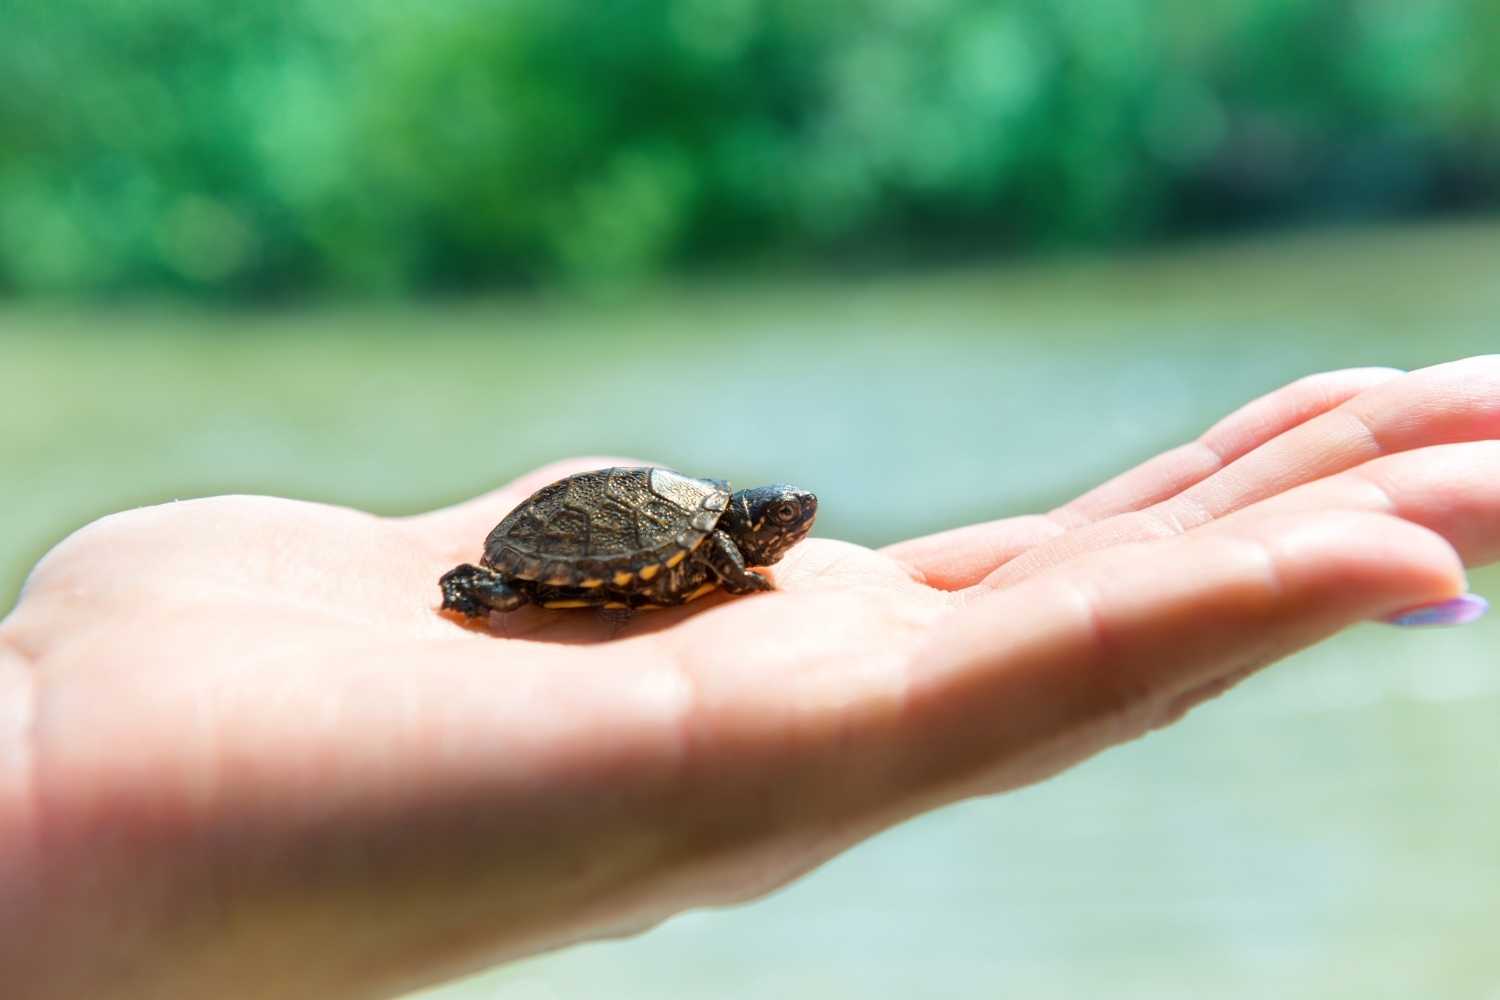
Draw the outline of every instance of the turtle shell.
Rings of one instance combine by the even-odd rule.
[[[573,475],[544,487],[506,516],[486,537],[484,562],[503,575],[553,586],[628,588],[655,575],[662,566],[675,566],[699,545],[716,526],[730,499],[728,483],[689,478],[671,470],[659,468],[610,468]]]

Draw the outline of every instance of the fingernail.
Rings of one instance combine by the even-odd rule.
[[[1403,627],[1429,627],[1462,625],[1476,621],[1489,610],[1489,602],[1477,594],[1465,594],[1448,600],[1418,606],[1399,612],[1384,619],[1386,623]]]

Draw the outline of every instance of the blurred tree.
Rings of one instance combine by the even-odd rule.
[[[1109,242],[1289,218],[1407,213],[1500,203],[1500,0],[1235,0],[1208,6],[1177,0],[461,0],[441,5],[323,0],[0,0],[0,286],[24,293],[163,288],[249,296],[333,286],[385,293],[521,282],[635,282],[670,267],[770,253],[816,256],[953,252],[1067,242]]]

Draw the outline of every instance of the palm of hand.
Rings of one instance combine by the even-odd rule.
[[[538,852],[513,821],[519,811],[544,828],[564,812],[579,820],[624,792],[657,800],[688,768],[722,772],[721,754],[800,752],[807,747],[777,741],[801,710],[783,696],[810,681],[845,699],[848,673],[888,664],[950,603],[946,594],[917,583],[897,561],[859,546],[818,539],[805,541],[773,570],[779,590],[744,600],[715,595],[688,606],[637,615],[623,625],[593,612],[554,612],[528,607],[478,629],[438,613],[437,576],[472,553],[493,520],[543,482],[601,460],[563,465],[459,508],[404,520],[277,498],[221,497],[128,512],[94,523],[54,551],[29,581],[14,643],[32,653],[44,685],[33,741],[43,759],[34,778],[43,808],[81,830],[117,824],[123,799],[140,836],[119,858],[95,852],[83,862],[100,882],[138,875],[144,863],[182,881],[184,835],[212,854],[264,824],[269,844],[293,835],[308,867],[323,868],[367,834],[378,841],[403,826],[407,832],[379,855],[380,877],[397,896],[443,888],[445,910],[473,916],[453,899],[461,884],[484,909],[510,897],[488,921],[524,925],[535,899],[518,889],[515,867],[529,868],[539,893],[556,891],[601,839],[638,843],[653,870],[692,850],[673,840],[752,832],[738,808],[722,813],[708,832],[683,823],[674,837],[641,828],[641,817],[589,819],[586,838]],[[783,845],[772,872],[735,880],[734,895],[765,889],[811,862]],[[749,741],[684,762],[689,726]],[[451,866],[434,877],[428,826],[468,825],[465,837],[447,839]],[[214,880],[233,898],[263,895],[265,873],[248,872]],[[327,907],[373,878],[362,865],[323,890]],[[426,926],[397,922],[422,940],[451,934],[455,919],[425,914]],[[537,945],[577,933],[566,926],[548,929]],[[659,902],[643,913],[621,912],[624,922],[652,919]],[[196,973],[205,987],[223,972],[211,965]],[[301,897],[309,887],[288,883],[275,892]],[[612,870],[590,876],[590,887],[620,877]],[[46,787],[69,790],[49,804]]]
[[[600,460],[550,468],[467,505],[403,520],[269,498],[219,498],[128,512],[83,529],[42,563],[0,635],[0,694],[9,644],[27,661],[30,770],[20,791],[38,885],[59,920],[113,886],[152,882],[157,902],[118,949],[126,966],[167,959],[176,989],[211,987],[251,960],[288,964],[300,941],[316,941],[317,956],[291,963],[298,993],[407,985],[490,960],[645,923],[690,905],[739,899],[774,887],[882,826],[944,801],[1034,780],[1167,720],[1250,671],[1353,621],[1460,590],[1460,558],[1481,563],[1500,551],[1500,453],[1500,366],[1480,359],[1414,374],[1344,372],[1297,384],[1234,415],[1197,445],[1163,456],[1053,515],[977,526],[879,551],[813,538],[772,569],[778,591],[639,615],[623,626],[589,612],[519,611],[480,631],[436,613],[438,574],[473,557],[485,530],[540,484]]]

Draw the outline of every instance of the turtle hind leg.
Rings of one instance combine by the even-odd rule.
[[[443,596],[442,609],[455,611],[471,618],[483,618],[491,610],[504,612],[513,610],[527,603],[528,599],[525,594],[507,584],[501,576],[490,570],[464,563],[443,575],[439,582]]]

